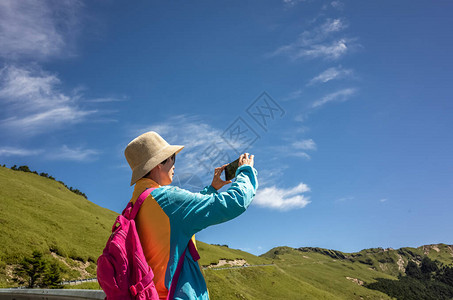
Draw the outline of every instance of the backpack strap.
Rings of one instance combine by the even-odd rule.
[[[123,213],[128,219],[133,220],[136,216],[141,206],[145,200],[155,188],[148,188],[143,192],[142,192],[135,203],[133,205],[130,201]],[[154,276],[153,272],[148,272],[141,280],[141,281],[136,284],[131,286],[130,289],[131,294],[135,297],[136,295],[140,293],[144,290],[152,283]]]
[[[129,290],[134,297],[138,294],[139,294],[149,287],[149,286],[153,281],[154,276],[153,272],[148,272],[141,280],[141,281],[134,285],[130,286]]]
[[[155,188],[148,188],[143,192],[142,192],[135,203],[129,202],[125,209],[123,210],[122,215],[128,219],[131,220],[135,219],[136,216],[141,206],[149,195]]]
[[[189,252],[195,262],[199,260],[200,258],[199,254],[192,240],[193,239],[190,239],[188,245],[181,256],[178,262],[178,264],[171,283],[169,292],[167,298],[167,300],[171,300],[174,298],[174,294],[176,290],[176,288],[181,271],[185,256],[186,250],[189,249]]]

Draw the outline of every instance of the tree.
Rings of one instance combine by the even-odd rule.
[[[417,279],[421,279],[422,278],[422,274],[419,268],[415,262],[411,261],[409,261],[406,267],[406,268],[405,272],[407,276],[412,277]]]
[[[16,281],[20,284],[27,283],[27,288],[42,287],[55,288],[59,288],[61,280],[60,268],[56,262],[50,263],[44,259],[43,255],[40,251],[34,250],[31,257],[26,257],[20,262],[19,266],[15,268],[14,273],[15,271]]]
[[[61,277],[59,265],[55,262],[53,262],[47,267],[42,280],[43,284],[44,287],[53,288],[60,288]]]
[[[436,272],[438,271],[438,267],[436,263],[429,258],[430,257],[425,256],[422,260],[421,267],[420,269],[423,274],[429,274],[432,272]]]
[[[31,171],[27,165],[22,165],[24,166],[18,166],[20,167],[16,170],[26,172],[31,172]]]
[[[20,283],[25,283],[23,279],[27,280],[29,288],[32,288],[40,284],[41,284],[41,278],[46,266],[46,263],[42,256],[42,253],[36,250],[34,250],[31,257],[26,257],[21,261],[19,265],[15,270],[16,278],[17,276]]]

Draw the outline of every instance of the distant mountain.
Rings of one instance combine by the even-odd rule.
[[[299,248],[277,247],[260,256],[218,245],[211,245],[197,241],[201,257],[200,261],[212,299],[391,299],[387,294],[366,288],[367,284],[388,279],[397,280],[399,275],[404,275],[407,264],[412,261],[419,265],[425,256],[444,265],[453,265],[453,246],[443,244],[423,246],[416,248],[384,249],[380,248],[366,249],[356,253],[344,253],[339,251],[319,248],[305,247]],[[117,213],[101,207],[70,191],[62,183],[31,173],[15,171],[0,166],[0,246],[0,287],[13,286],[12,275],[14,266],[25,256],[30,256],[33,250],[39,250],[49,259],[59,263],[65,280],[95,277],[96,266],[95,262],[104,247]]]
[[[391,275],[396,276],[403,274],[408,262],[412,261],[418,264],[422,261],[423,257],[428,256],[431,260],[436,260],[445,265],[453,265],[453,245],[439,244],[427,245],[416,248],[405,247],[398,249],[386,248],[388,249],[376,248],[365,249],[359,252],[353,253],[344,253],[340,251],[320,248],[308,247],[303,247],[295,249],[286,247],[278,247],[270,250],[261,256],[273,259],[278,258],[282,258],[282,255],[292,251],[297,251],[301,253],[317,253],[336,260],[345,262],[360,263],[368,266],[368,268]]]

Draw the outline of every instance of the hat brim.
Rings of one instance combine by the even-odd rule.
[[[138,180],[144,176],[160,163],[171,156],[180,152],[185,146],[179,145],[168,145],[159,152],[159,154],[153,157],[149,160],[139,165],[133,169],[131,181],[130,186],[134,185]]]

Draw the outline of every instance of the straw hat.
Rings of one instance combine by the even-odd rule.
[[[169,145],[157,132],[150,131],[139,136],[129,143],[125,150],[125,155],[132,171],[131,186],[160,163],[174,154],[178,153],[185,147],[180,145]]]

